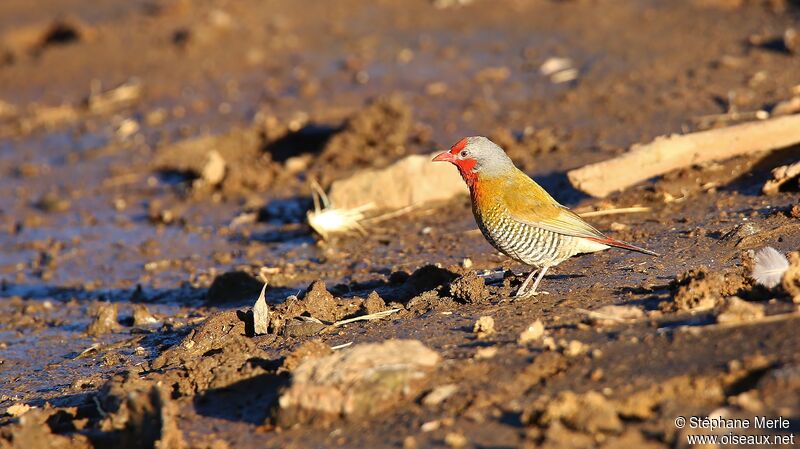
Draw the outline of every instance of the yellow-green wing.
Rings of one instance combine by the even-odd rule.
[[[521,171],[517,171],[513,176],[509,177],[509,181],[502,193],[505,205],[512,218],[520,222],[561,234],[578,237],[606,239],[604,235],[573,212],[557,202],[541,187]]]

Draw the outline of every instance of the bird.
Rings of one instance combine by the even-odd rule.
[[[448,150],[435,156],[433,162],[449,162],[456,166],[462,178],[469,188],[473,214],[479,228],[486,240],[495,248],[512,259],[534,268],[517,291],[515,298],[526,298],[538,295],[537,289],[546,272],[551,268],[578,254],[591,253],[614,247],[659,257],[655,252],[606,236],[574,212],[559,203],[544,189],[517,167],[502,148],[484,136],[474,136],[461,139]],[[531,288],[527,287],[538,272]]]

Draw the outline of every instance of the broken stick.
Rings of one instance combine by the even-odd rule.
[[[579,168],[568,172],[568,178],[574,187],[594,197],[604,197],[615,191],[621,190],[645,180],[679,168],[710,161],[722,160],[741,155],[784,148],[800,143],[800,114],[798,114],[683,135],[660,136],[650,143],[633,145],[630,151],[618,157]]]

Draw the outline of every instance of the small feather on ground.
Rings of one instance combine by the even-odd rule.
[[[755,265],[751,277],[755,282],[768,288],[772,288],[780,284],[783,275],[789,267],[788,259],[778,251],[771,247],[765,247],[755,252]]]

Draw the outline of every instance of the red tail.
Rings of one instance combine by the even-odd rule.
[[[629,250],[653,256],[660,256],[659,254],[649,250],[624,242],[610,238],[593,238],[587,237],[587,239],[593,241],[607,245],[615,247]]]

